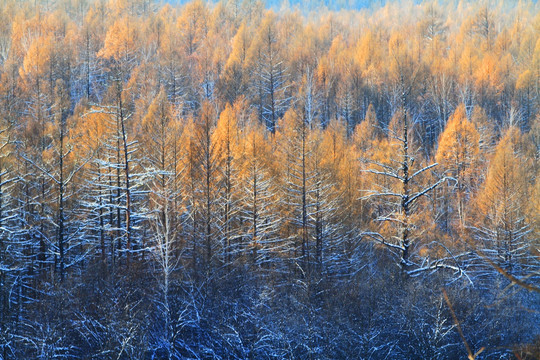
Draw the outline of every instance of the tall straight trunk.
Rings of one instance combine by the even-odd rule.
[[[305,119],[302,119],[302,140],[301,138],[302,144],[302,188],[301,192],[302,200],[302,225],[301,229],[302,233],[302,256],[304,264],[304,270],[309,270],[309,266],[310,258],[309,260],[308,218],[307,203],[306,164],[306,126]]]
[[[205,206],[206,218],[205,220],[206,224],[206,248],[207,264],[209,267],[210,263],[212,254],[211,245],[211,198],[210,192],[211,182],[211,176],[209,167],[209,163],[206,164],[207,167],[205,176],[206,196],[206,202]],[[208,153],[206,161],[210,162],[209,155]]]
[[[105,236],[104,224],[103,203],[103,189],[101,183],[102,174],[101,173],[101,169],[98,165],[98,184],[101,184],[98,186],[99,200],[99,234],[100,238],[101,260],[103,268],[103,272],[105,273],[106,259]]]
[[[116,237],[115,241],[117,242],[116,247],[121,250],[123,234],[122,234],[121,211],[121,186],[121,176],[120,161],[121,157],[120,152],[120,138],[118,133],[117,133],[116,163],[116,225]],[[117,132],[120,132],[120,118],[117,113]],[[120,252],[118,256],[120,257]]]
[[[114,191],[114,180],[113,176],[112,171],[108,171],[109,193],[109,221],[111,228],[115,222],[115,216],[114,205],[116,201]],[[116,242],[118,230],[110,232],[110,240],[112,263],[112,272],[115,273],[116,261],[116,249],[117,245]],[[111,163],[111,159],[109,155],[109,163]],[[118,209],[115,214],[118,216]],[[118,169],[117,172],[118,175]]]
[[[127,264],[128,269],[130,267],[131,253],[132,244],[131,223],[131,198],[130,175],[130,162],[128,148],[126,128],[125,123],[125,119],[123,109],[123,105],[120,92],[119,105],[119,109],[121,129],[124,162],[125,182],[126,209],[125,208],[126,236]]]
[[[402,191],[402,197],[401,206],[403,214],[403,221],[401,239],[402,250],[401,255],[401,266],[404,270],[408,267],[409,261],[409,253],[410,241],[409,237],[410,229],[410,205],[409,201],[410,197],[409,179],[410,158],[409,153],[408,124],[408,114],[406,106],[406,96],[403,78],[401,78],[402,92],[402,99],[401,99],[403,111],[403,145],[402,149],[403,153],[402,172],[403,172]]]
[[[58,243],[60,259],[59,258],[60,274],[60,278],[62,282],[64,279],[64,269],[65,265],[64,252],[64,192],[65,188],[64,179],[64,135],[65,128],[64,115],[61,110],[60,121],[60,144],[59,167],[60,174],[59,179],[59,196],[58,200],[59,204],[58,217]]]
[[[258,213],[257,200],[258,202],[257,179],[255,161],[253,161],[253,185],[252,189],[253,193],[253,199],[252,208],[253,206],[252,215],[252,220],[253,224],[252,229],[252,243],[253,252],[252,250],[253,261],[253,265],[255,265],[257,260],[257,254],[258,232],[257,224],[258,220]],[[254,149],[253,154],[255,160],[256,154],[256,148],[254,144]]]
[[[224,251],[225,255],[225,263],[230,264],[232,259],[231,250],[231,232],[232,228],[231,224],[232,198],[232,153],[230,143],[230,121],[229,119],[227,124],[226,153],[226,158],[225,181],[225,212],[224,217],[225,227],[225,247]]]

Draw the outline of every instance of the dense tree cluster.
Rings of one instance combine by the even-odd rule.
[[[100,358],[105,359],[326,359],[349,358],[454,359],[478,352],[477,359],[532,358],[540,353],[540,177],[540,14],[537,2],[402,2],[358,10],[304,12],[284,7],[276,13],[257,0],[229,0],[211,4],[196,0],[180,6],[145,0],[91,0],[3,1],[0,9],[0,359]]]

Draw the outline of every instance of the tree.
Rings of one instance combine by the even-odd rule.
[[[312,204],[310,200],[310,189],[312,175],[309,166],[309,161],[311,150],[311,145],[309,137],[310,127],[305,118],[304,107],[290,108],[283,119],[278,139],[282,141],[282,160],[286,165],[282,170],[280,185],[282,189],[281,202],[280,206],[283,212],[281,216],[286,220],[281,229],[281,236],[290,243],[289,256],[293,262],[292,269],[296,272],[299,267],[302,273],[310,277],[313,263],[313,254],[311,238],[311,223],[309,217],[310,208]]]
[[[205,37],[207,32],[209,15],[208,9],[202,1],[198,0],[188,3],[183,10],[181,15],[177,20],[177,26],[184,40],[183,48],[185,53],[188,57],[195,53]]]
[[[455,182],[454,189],[449,191],[448,195],[457,200],[456,209],[460,228],[463,229],[466,223],[466,207],[468,200],[474,189],[475,185],[478,181],[478,175],[475,174],[478,169],[479,143],[479,136],[473,124],[467,120],[464,105],[460,105],[450,118],[443,133],[440,138],[436,156],[436,160],[440,165],[439,169],[445,173],[445,175],[453,178]],[[446,208],[445,213],[450,212]],[[457,195],[457,199],[452,195]]]
[[[396,224],[398,229],[398,235],[391,235],[392,241],[378,232],[369,232],[362,234],[373,239],[396,252],[399,257],[399,265],[404,273],[413,274],[426,270],[431,270],[440,267],[446,267],[459,271],[454,265],[446,265],[438,260],[422,265],[426,262],[417,263],[413,260],[411,252],[416,239],[413,231],[415,227],[412,223],[412,215],[417,206],[417,202],[443,182],[444,178],[433,183],[425,185],[416,183],[426,171],[430,170],[438,164],[421,165],[419,169],[414,168],[416,158],[412,153],[415,148],[410,132],[410,123],[406,100],[409,90],[401,77],[401,111],[395,114],[393,122],[389,126],[388,135],[393,144],[390,157],[391,162],[387,164],[379,162],[372,162],[366,170],[367,172],[381,177],[392,182],[389,188],[382,187],[368,194],[366,198],[377,197],[389,198],[389,212],[377,218],[382,222],[390,222]],[[421,188],[417,191],[415,187]],[[381,180],[380,184],[384,184]]]
[[[88,11],[86,15],[80,32],[74,41],[77,45],[78,54],[75,58],[74,71],[81,71],[84,75],[80,81],[75,81],[78,92],[78,97],[86,97],[87,102],[91,99],[95,101],[92,97],[103,91],[100,82],[96,79],[100,79],[100,69],[97,55],[103,39],[100,38],[101,32],[105,26],[103,23],[104,19],[100,15],[93,6]]]
[[[317,129],[317,124],[308,122],[306,103],[301,99],[299,108],[293,107],[288,110],[282,124],[283,129],[279,133],[278,144],[282,143],[282,162],[287,165],[282,169],[280,185],[282,189],[281,200],[282,215],[287,221],[282,228],[282,236],[293,245],[290,250],[294,268],[298,267],[301,271],[303,277],[311,277],[322,269],[323,253],[331,231],[330,219],[335,206],[335,200],[332,195],[332,184],[329,172],[324,168],[321,141],[321,134]]]
[[[280,240],[278,236],[279,217],[276,212],[276,181],[273,167],[274,163],[271,146],[269,142],[265,137],[265,132],[262,126],[253,121],[245,128],[244,155],[242,159],[242,165],[239,209],[242,222],[239,234],[242,238],[241,250],[246,260],[256,269],[262,271],[265,267],[268,268],[274,264],[284,249],[280,249]]]
[[[483,45],[486,51],[491,51],[493,44],[493,40],[495,37],[495,22],[493,18],[493,14],[490,10],[488,5],[484,4],[479,10],[475,16],[474,26],[474,30],[483,37],[484,41]]]
[[[176,36],[176,26],[170,18],[175,16],[175,10],[169,7],[163,7],[158,15],[159,17],[157,21],[163,22],[163,33],[160,32],[157,51],[157,61],[159,65],[159,69],[160,77],[166,89],[168,98],[172,105],[179,106],[183,97],[189,89],[185,89],[185,76],[182,71],[183,60],[179,36]]]
[[[286,93],[287,87],[287,79],[286,68],[281,58],[279,48],[276,26],[275,15],[269,12],[260,25],[256,38],[252,44],[250,50],[252,62],[254,62],[255,68],[254,74],[256,87],[255,92],[258,99],[259,115],[261,120],[264,121],[268,129],[273,133],[275,132],[278,119],[283,116],[287,105],[290,100]]]
[[[166,237],[169,242],[168,247],[174,248],[176,255],[183,251],[179,234],[180,222],[181,185],[181,163],[182,159],[181,144],[181,123],[176,119],[164,89],[162,89],[152,101],[142,122],[140,131],[137,137],[141,147],[141,169],[149,179],[146,183],[148,194],[145,198],[148,202],[147,206],[152,223],[157,227],[161,237]],[[163,229],[164,225],[168,229]]]
[[[178,160],[178,139],[180,135],[165,91],[162,89],[156,96],[148,108],[147,112],[142,121],[141,128],[138,136],[145,158],[141,161],[147,172],[153,174],[154,179],[151,186],[152,190],[152,194],[166,194],[168,188],[176,186],[175,180],[177,176],[177,168],[175,165]]]
[[[232,104],[236,101],[236,99],[246,93],[248,88],[247,81],[249,77],[248,70],[246,64],[248,55],[248,51],[251,41],[246,23],[244,21],[238,29],[235,35],[232,39],[232,49],[221,76],[218,82],[217,87],[223,101]]]
[[[203,51],[207,50],[202,46],[207,36],[208,31],[209,11],[206,5],[203,1],[198,0],[189,3],[184,7],[177,20],[176,25],[182,40],[180,44],[182,59],[184,59],[184,68],[183,70],[186,74],[185,100],[188,106],[194,109],[201,105],[198,95],[198,91],[200,85],[204,85],[203,82],[204,78],[197,79],[198,58],[202,49]]]
[[[361,150],[373,142],[375,148],[380,144],[375,142],[376,137],[368,139],[364,137],[367,133],[373,135],[377,133],[377,129],[371,129],[370,125],[374,119],[370,114],[361,124],[357,125],[355,131],[352,136],[348,139],[346,125],[338,120],[332,121],[324,133],[322,146],[326,149],[325,153],[332,156],[325,155],[323,162],[331,174],[331,181],[334,185],[333,193],[337,202],[333,216],[332,226],[335,230],[329,251],[334,269],[329,268],[329,273],[351,275],[358,271],[358,263],[362,261],[364,253],[362,248],[364,244],[359,241],[358,233],[367,227],[367,222],[370,217],[370,211],[366,205],[367,201],[361,199],[358,193],[359,189],[365,189],[365,175],[360,172],[361,166],[359,159],[369,156]]]
[[[28,230],[27,236],[35,239],[38,244],[36,257],[37,263],[30,266],[39,266],[40,272],[44,272],[48,256],[48,248],[50,233],[46,226],[46,221],[39,221],[35,224],[34,220],[47,218],[49,210],[46,195],[49,190],[46,175],[37,169],[43,162],[43,156],[51,140],[45,134],[47,122],[51,117],[50,112],[52,105],[50,82],[46,79],[51,70],[52,36],[43,36],[34,38],[25,56],[22,67],[19,71],[29,103],[27,114],[26,126],[18,128],[23,132],[23,143],[18,146],[20,157],[27,160],[21,175],[25,184],[25,198],[26,208],[24,214]],[[31,166],[32,162],[38,166]]]
[[[493,151],[496,144],[496,139],[497,135],[496,131],[496,127],[493,120],[488,117],[484,109],[480,106],[476,106],[472,112],[470,119],[471,122],[477,130],[479,137],[479,149],[482,155],[483,161],[488,161],[489,156]]]
[[[94,243],[98,250],[103,273],[107,274],[107,264],[115,265],[116,257],[116,242],[113,229],[115,225],[114,218],[115,213],[114,200],[113,173],[107,169],[107,157],[102,155],[108,151],[107,141],[112,135],[112,130],[108,125],[108,114],[97,108],[88,110],[79,108],[76,113],[79,117],[76,137],[88,139],[79,149],[83,154],[83,158],[90,159],[83,168],[84,174],[84,186],[87,190],[81,198],[81,205],[85,226],[85,236],[88,243]]]
[[[159,296],[157,300],[157,306],[163,322],[163,331],[162,338],[158,339],[157,348],[165,348],[167,359],[176,358],[180,356],[176,348],[176,342],[178,334],[177,324],[179,319],[175,319],[176,312],[173,306],[172,295],[171,291],[173,287],[171,283],[174,281],[173,275],[179,268],[181,257],[178,252],[177,245],[178,232],[170,215],[174,215],[174,210],[169,209],[171,202],[166,199],[156,204],[158,210],[151,219],[154,225],[155,233],[154,239],[149,246],[159,269]],[[167,196],[167,194],[162,194],[162,196]]]
[[[238,204],[239,198],[238,191],[240,164],[240,160],[242,156],[241,143],[242,132],[238,123],[245,114],[246,110],[246,106],[244,102],[240,100],[233,107],[228,104],[222,112],[217,122],[215,130],[212,135],[212,144],[215,150],[216,163],[219,169],[219,173],[215,174],[220,184],[219,205],[222,216],[222,223],[220,226],[220,235],[223,239],[223,263],[230,264],[234,252],[232,242],[237,237],[235,233],[239,223],[238,212]]]
[[[366,153],[376,147],[377,142],[383,139],[384,134],[377,118],[374,108],[372,104],[370,104],[367,109],[365,117],[363,121],[355,127],[353,136],[354,140],[358,147],[358,150],[362,153]]]
[[[215,110],[210,103],[205,102],[202,107],[199,122],[194,130],[195,147],[193,149],[193,158],[188,160],[195,161],[193,164],[196,178],[191,180],[196,180],[195,188],[197,192],[200,192],[200,196],[195,197],[196,207],[193,211],[197,211],[200,218],[200,232],[195,241],[201,240],[203,247],[203,263],[206,271],[211,271],[212,265],[217,259],[215,255],[220,253],[217,241],[219,234],[218,224],[217,205],[219,197],[219,192],[218,176],[221,164],[219,163],[216,151],[216,144],[212,141],[212,137],[215,130],[216,122]]]
[[[517,128],[512,127],[507,130],[497,146],[494,157],[490,164],[489,172],[484,185],[477,198],[477,206],[481,216],[476,227],[476,237],[481,252],[502,268],[508,270],[517,270],[522,265],[527,266],[526,258],[529,253],[529,238],[530,228],[526,217],[529,195],[530,173],[529,166],[524,159],[523,146],[523,136]]]
[[[55,258],[55,267],[57,267],[60,274],[60,279],[63,281],[66,264],[66,250],[79,247],[76,245],[77,235],[80,231],[77,225],[69,220],[77,218],[73,215],[66,218],[66,213],[72,210],[73,202],[68,200],[72,191],[77,191],[77,189],[69,189],[74,183],[74,178],[85,162],[85,159],[76,159],[73,153],[73,143],[78,140],[70,133],[74,125],[67,122],[74,119],[70,116],[70,105],[66,85],[62,80],[58,80],[55,91],[56,92],[55,107],[55,124],[48,129],[52,138],[51,155],[52,159],[46,159],[46,163],[47,167],[39,168],[52,180],[56,190],[56,219],[54,222],[57,228],[57,245],[55,252],[57,251],[58,259]]]
[[[322,110],[321,108],[323,122],[328,123],[336,111],[337,94],[340,75],[335,62],[340,54],[344,51],[344,44],[341,36],[337,36],[332,41],[331,46],[326,56],[321,57],[320,61],[318,62],[316,71],[317,87],[318,91],[321,95],[322,101]],[[350,107],[343,106],[344,114],[342,114],[347,122],[351,111]],[[343,105],[350,105],[350,103],[346,101]],[[351,100],[347,97],[346,96],[346,100]],[[350,94],[346,93],[347,96]]]
[[[110,207],[109,212],[112,222],[114,217],[116,237],[116,247],[126,253],[126,264],[129,269],[132,255],[133,247],[137,240],[134,235],[134,227],[144,216],[144,209],[134,210],[133,202],[139,194],[142,184],[141,174],[133,174],[134,164],[138,160],[133,156],[137,149],[137,142],[132,139],[129,122],[133,115],[130,109],[130,105],[126,100],[126,96],[121,79],[116,79],[109,94],[112,105],[98,105],[88,111],[89,115],[96,113],[104,115],[109,130],[105,133],[111,137],[104,139],[104,151],[99,154],[104,176],[98,175],[104,183],[98,184],[98,187],[108,188],[110,192]],[[113,251],[113,264],[115,264],[116,258]]]
[[[123,79],[127,79],[129,72],[136,62],[137,53],[136,44],[139,36],[137,30],[137,26],[130,17],[126,16],[115,21],[107,31],[103,48],[98,52],[98,56],[105,59],[109,59],[113,62],[116,72],[115,76],[121,75]]]

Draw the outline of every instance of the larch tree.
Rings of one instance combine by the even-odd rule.
[[[180,16],[177,20],[177,26],[183,38],[183,49],[188,57],[194,54],[203,41],[206,36],[208,29],[209,11],[206,5],[203,1],[198,0],[188,4],[183,8]]]
[[[326,266],[329,274],[351,274],[355,273],[362,254],[358,233],[364,228],[368,212],[365,201],[358,194],[358,190],[364,187],[363,183],[364,177],[360,170],[359,160],[363,155],[360,148],[366,144],[357,141],[356,130],[352,137],[347,136],[346,124],[336,119],[331,121],[323,135],[321,146],[325,149],[326,156],[322,162],[330,173],[330,181],[333,185],[332,193],[336,202],[330,227],[333,231],[328,242],[328,252],[327,257],[332,260]],[[361,124],[367,124],[367,120]],[[357,129],[362,126],[357,125]]]
[[[182,70],[183,65],[181,52],[180,39],[176,36],[177,28],[172,20],[167,18],[176,15],[172,8],[164,7],[157,16],[159,19],[155,20],[163,23],[162,35],[156,40],[158,44],[157,51],[157,59],[161,81],[165,87],[169,101],[175,106],[179,106],[186,92],[184,88],[185,84],[185,76]]]
[[[200,158],[198,136],[197,136],[195,119],[191,116],[183,120],[183,130],[180,139],[181,146],[178,161],[181,176],[180,179],[180,195],[182,200],[178,205],[178,211],[185,241],[188,248],[187,252],[191,263],[190,269],[195,273],[200,269],[200,265],[202,261],[201,254],[202,244],[200,244],[201,223],[202,209],[199,197],[200,167]]]
[[[482,47],[488,52],[492,50],[494,39],[496,35],[496,24],[493,13],[489,7],[489,3],[484,3],[475,15],[473,28],[483,39]]]
[[[219,217],[217,209],[219,194],[219,180],[218,176],[222,165],[217,154],[216,144],[212,140],[216,125],[216,119],[215,110],[211,103],[205,102],[202,107],[200,117],[194,131],[194,138],[195,142],[192,157],[189,161],[195,161],[193,165],[195,172],[196,180],[195,188],[200,195],[194,199],[197,205],[195,211],[199,212],[200,224],[200,231],[195,241],[200,241],[202,246],[202,256],[204,268],[208,272],[212,270],[212,266],[218,259],[217,254],[220,254],[220,247],[218,242],[219,234]]]
[[[316,268],[319,273],[325,273],[333,260],[335,255],[332,251],[338,247],[341,239],[338,233],[340,222],[338,208],[339,198],[332,174],[334,162],[329,162],[326,158],[328,144],[325,140],[323,130],[317,129],[312,132],[310,138],[313,143],[312,158],[309,164],[313,170],[312,191],[312,208],[309,213],[309,217],[313,224],[314,252],[314,261]]]
[[[112,101],[112,105],[96,105],[88,110],[88,114],[98,113],[103,115],[108,129],[104,133],[109,137],[103,140],[103,150],[97,155],[103,168],[103,176],[98,175],[103,183],[96,185],[100,187],[107,188],[110,194],[109,213],[114,222],[116,248],[122,253],[126,253],[126,266],[130,264],[134,242],[133,222],[140,220],[141,216],[136,215],[145,211],[141,208],[134,212],[132,203],[134,199],[134,193],[138,193],[142,185],[141,180],[141,174],[133,174],[134,164],[137,160],[134,155],[137,150],[137,143],[131,131],[130,120],[133,115],[125,101],[126,97],[122,87],[121,81],[116,81],[109,95]],[[113,251],[113,267],[116,262],[116,258]]]
[[[108,170],[115,172],[116,227],[118,244],[125,243],[126,265],[130,266],[134,242],[133,225],[135,221],[133,211],[134,189],[142,185],[134,179],[134,154],[137,149],[137,143],[132,132],[130,121],[133,117],[133,104],[130,100],[129,95],[130,88],[125,87],[131,71],[137,62],[137,50],[135,46],[138,37],[138,33],[132,20],[129,16],[115,21],[113,25],[108,29],[103,47],[97,55],[110,62],[111,72],[111,85],[108,90],[109,105],[99,105],[98,110],[108,115],[109,123],[113,130],[112,138],[108,140],[109,156]],[[122,225],[122,213],[124,218],[124,225]]]
[[[284,213],[280,215],[286,219],[281,229],[284,240],[289,241],[292,270],[296,272],[299,268],[303,276],[311,277],[316,269],[315,264],[322,256],[322,241],[323,231],[322,216],[325,209],[322,209],[322,193],[329,190],[326,176],[320,168],[322,159],[315,152],[319,142],[316,131],[312,128],[317,124],[308,123],[306,109],[302,100],[299,106],[290,108],[281,122],[282,127],[276,140],[281,149],[280,154],[281,160],[284,165],[281,169],[280,180],[281,192],[280,207]]]
[[[159,274],[159,295],[156,301],[159,313],[163,322],[163,327],[161,336],[157,339],[154,351],[165,350],[167,359],[174,359],[180,356],[176,347],[176,342],[179,330],[177,325],[181,317],[176,316],[177,314],[172,296],[172,290],[175,286],[174,279],[175,272],[179,270],[181,260],[181,256],[178,256],[177,245],[178,229],[171,218],[174,213],[169,207],[172,203],[166,202],[161,209],[162,214],[152,218],[154,226],[155,233],[149,245],[150,251],[154,259],[158,266]]]
[[[530,226],[527,221],[527,210],[531,180],[530,166],[524,158],[523,146],[527,146],[519,129],[512,127],[506,131],[504,136],[497,146],[494,157],[491,162],[485,183],[477,198],[477,207],[481,215],[475,227],[476,231],[477,246],[482,254],[498,265],[508,270],[518,271],[520,266],[527,266],[527,259],[530,249],[530,242],[529,238]]]
[[[319,273],[325,271],[324,267],[327,263],[326,254],[330,260],[332,256],[328,250],[336,244],[331,244],[331,240],[334,240],[337,220],[337,194],[335,184],[336,179],[332,175],[340,156],[338,147],[340,142],[339,133],[331,133],[331,139],[325,138],[326,130],[330,124],[321,119],[319,95],[316,91],[315,80],[312,72],[308,65],[299,92],[299,101],[304,109],[304,123],[312,130],[308,132],[308,142],[311,149],[308,164],[312,172],[311,187],[311,196],[312,207],[308,214],[309,219],[313,224],[314,252],[314,263]],[[325,158],[328,151],[333,154],[332,160]]]
[[[51,183],[51,192],[55,199],[53,208],[56,213],[52,222],[56,230],[56,244],[53,248],[55,256],[55,266],[62,281],[64,279],[66,266],[70,266],[79,261],[85,252],[78,236],[82,230],[74,220],[78,217],[71,212],[79,205],[71,195],[78,191],[75,177],[86,161],[85,159],[78,159],[73,150],[74,144],[78,140],[74,135],[73,128],[77,125],[72,122],[76,119],[70,115],[71,108],[66,84],[62,80],[58,80],[55,87],[54,122],[49,124],[46,130],[47,136],[51,139],[51,143],[44,155],[44,161],[43,165],[32,163],[36,168],[44,174]],[[65,253],[69,251],[77,252],[71,256]]]
[[[427,95],[429,98],[429,105],[430,115],[436,116],[436,120],[430,119],[426,122],[423,135],[425,146],[430,147],[435,144],[437,137],[443,132],[445,124],[451,114],[456,100],[455,95],[453,90],[456,85],[456,71],[454,62],[456,56],[455,52],[439,49],[445,44],[436,37],[432,42],[431,40],[432,45],[437,47],[429,62],[430,69],[427,81]],[[444,56],[439,56],[439,52],[443,52]]]
[[[235,100],[247,92],[248,88],[248,84],[247,82],[249,75],[247,64],[248,51],[251,43],[251,39],[249,36],[249,29],[244,21],[239,27],[236,33],[232,39],[232,47],[231,52],[226,62],[222,73],[217,85],[218,91],[220,93],[220,97],[223,101],[231,104],[235,102]]]
[[[442,267],[461,272],[459,268],[454,265],[446,264],[441,258],[431,261],[421,258],[416,260],[413,255],[414,249],[418,250],[421,242],[415,235],[415,226],[412,222],[414,213],[417,209],[417,203],[425,196],[443,182],[445,178],[439,179],[433,183],[423,184],[421,180],[427,172],[432,170],[438,163],[423,164],[412,135],[413,121],[409,108],[409,99],[416,86],[415,82],[419,69],[414,69],[411,56],[402,36],[395,35],[390,44],[390,53],[394,59],[392,69],[394,80],[394,86],[398,94],[399,109],[395,114],[387,129],[391,152],[386,155],[391,162],[370,161],[365,171],[387,181],[375,181],[379,184],[379,188],[367,193],[366,198],[374,197],[387,199],[389,212],[383,214],[376,219],[383,224],[388,223],[395,224],[397,233],[389,237],[377,232],[365,232],[364,235],[387,247],[399,257],[398,263],[404,274],[413,274]],[[388,187],[381,187],[385,182]]]
[[[269,12],[261,23],[258,30],[257,35],[250,48],[251,58],[255,68],[253,73],[255,85],[255,92],[258,99],[259,114],[261,119],[266,125],[270,132],[275,133],[278,120],[283,116],[287,105],[290,99],[287,93],[287,70],[281,56],[278,34],[276,30],[276,19],[274,14]]]
[[[254,268],[262,271],[266,268],[277,268],[281,267],[277,262],[284,249],[280,247],[281,243],[278,234],[279,218],[276,213],[276,193],[277,193],[273,158],[271,146],[266,137],[264,127],[253,120],[245,129],[244,146],[244,155],[242,159],[242,170],[240,174],[241,180],[239,210],[242,221],[240,233],[242,244],[239,245],[241,253],[245,259],[246,263],[251,264]]]
[[[126,82],[132,69],[135,65],[137,60],[137,49],[136,44],[140,37],[136,22],[131,17],[127,16],[115,21],[107,30],[103,46],[97,54],[101,58],[110,61],[111,65],[111,71],[112,81],[117,81]]]
[[[165,91],[162,89],[155,97],[147,109],[147,113],[142,120],[141,128],[138,134],[139,140],[144,153],[144,165],[149,171],[153,173],[156,180],[156,184],[155,193],[164,193],[169,181],[168,182],[172,154],[169,153],[170,137],[175,135],[170,133],[170,129],[172,121],[172,116],[170,106]]]
[[[372,104],[370,104],[367,109],[366,114],[363,121],[355,127],[352,138],[358,148],[358,151],[362,154],[367,155],[367,152],[371,151],[375,147],[377,142],[382,140],[384,136],[384,133],[376,115],[375,110]]]
[[[477,90],[475,86],[474,73],[475,69],[479,68],[479,58],[478,49],[475,49],[470,42],[466,42],[463,49],[461,50],[459,60],[457,61],[458,69],[457,93],[459,102],[465,105],[467,114],[469,117],[475,107],[477,100]]]
[[[103,91],[102,84],[99,80],[101,77],[97,54],[101,45],[102,39],[100,37],[102,32],[105,33],[105,26],[99,12],[92,6],[85,16],[79,36],[75,39],[77,48],[78,55],[75,60],[74,71],[79,71],[84,74],[83,78],[75,85],[80,97],[85,97],[88,101],[96,99],[91,97]]]
[[[473,124],[467,119],[464,105],[460,105],[455,111],[449,120],[444,131],[441,135],[436,155],[436,160],[440,165],[438,170],[445,173],[444,175],[453,178],[453,187],[448,189],[447,200],[452,203],[455,201],[454,209],[447,209],[443,210],[447,218],[449,212],[452,213],[456,212],[459,222],[459,228],[464,229],[467,219],[466,208],[470,197],[478,181],[478,177],[476,173],[478,168],[479,144],[479,136],[477,131]]]
[[[200,85],[203,85],[202,78],[198,79],[196,75],[200,73],[198,57],[208,33],[209,10],[206,4],[202,1],[198,0],[187,4],[182,9],[176,23],[177,28],[182,40],[180,44],[181,52],[181,57],[184,61],[183,71],[186,75],[185,88],[186,92],[184,98],[186,105],[192,109],[198,108],[201,104],[201,100],[199,96]]]
[[[96,256],[100,261],[103,274],[107,274],[108,264],[113,265],[116,258],[116,241],[113,229],[115,225],[114,217],[116,212],[114,208],[113,173],[106,168],[107,158],[99,155],[107,150],[107,140],[111,135],[107,119],[108,115],[98,110],[94,111],[78,108],[77,113],[79,126],[76,130],[78,137],[88,139],[79,149],[84,158],[91,159],[84,165],[84,186],[86,190],[81,198],[81,215],[84,219],[85,227],[84,231],[87,242],[93,242],[97,251]]]
[[[336,36],[332,41],[330,48],[325,56],[322,56],[317,65],[316,72],[317,86],[318,92],[322,98],[321,115],[322,118],[325,123],[329,122],[336,113],[338,84],[339,84],[340,78],[339,70],[336,65],[336,61],[338,57],[344,50],[345,45],[341,36]],[[348,93],[345,93],[343,105],[343,112],[342,116],[348,121],[351,110],[347,105],[350,105]]]
[[[217,122],[216,127],[211,139],[216,153],[216,162],[219,166],[219,173],[215,175],[218,179],[220,188],[219,193],[219,205],[222,216],[222,224],[220,224],[220,234],[222,245],[222,262],[229,265],[233,259],[233,255],[234,251],[232,242],[237,238],[236,231],[238,227],[239,220],[238,215],[238,206],[239,196],[238,191],[240,164],[240,160],[242,156],[241,141],[243,134],[238,122],[247,110],[244,102],[240,101],[233,106],[228,104],[221,113]]]
[[[173,244],[178,255],[180,244],[178,232],[180,226],[179,209],[181,198],[181,162],[182,158],[181,145],[181,125],[174,113],[168,100],[166,92],[163,88],[152,101],[143,120],[137,137],[141,147],[141,154],[140,166],[145,178],[149,178],[146,184],[148,194],[144,197],[149,201],[147,207],[155,227],[167,225],[168,229],[159,229],[162,237],[166,235],[172,250]]]
[[[471,122],[477,130],[479,137],[479,149],[482,156],[482,160],[485,162],[488,162],[491,155],[494,151],[496,145],[497,137],[497,133],[496,124],[487,115],[484,109],[479,106],[475,106],[470,117]]]
[[[19,71],[22,80],[20,84],[26,90],[28,105],[26,113],[27,119],[24,126],[17,128],[22,131],[25,141],[19,144],[20,157],[27,160],[22,172],[21,177],[25,183],[25,210],[24,215],[29,237],[34,238],[37,244],[37,265],[42,273],[48,260],[48,246],[51,239],[50,229],[46,229],[46,221],[40,221],[38,225],[33,222],[37,219],[45,219],[49,210],[46,196],[49,191],[48,182],[45,174],[37,169],[32,163],[38,166],[43,163],[43,154],[49,145],[50,139],[45,136],[45,130],[51,114],[52,102],[49,85],[48,76],[51,71],[52,36],[43,36],[34,38],[24,58],[23,64]]]
[[[179,357],[176,347],[176,340],[179,332],[178,325],[179,320],[176,304],[172,296],[172,289],[178,286],[176,274],[181,268],[184,253],[186,249],[182,240],[180,215],[181,189],[181,140],[181,127],[172,110],[166,92],[162,89],[151,103],[141,125],[141,130],[138,137],[141,144],[143,154],[141,161],[145,176],[149,178],[147,185],[148,216],[144,226],[150,226],[153,234],[149,242],[143,241],[143,248],[148,249],[157,267],[156,275],[159,284],[155,300],[162,327],[155,345],[157,351],[164,350],[168,359]]]

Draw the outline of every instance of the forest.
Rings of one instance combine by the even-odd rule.
[[[532,0],[451,0],[367,2],[366,6],[346,6],[361,1],[313,2],[308,5],[242,0],[171,2],[144,0],[0,0],[0,359],[540,359],[540,152],[540,3]]]

